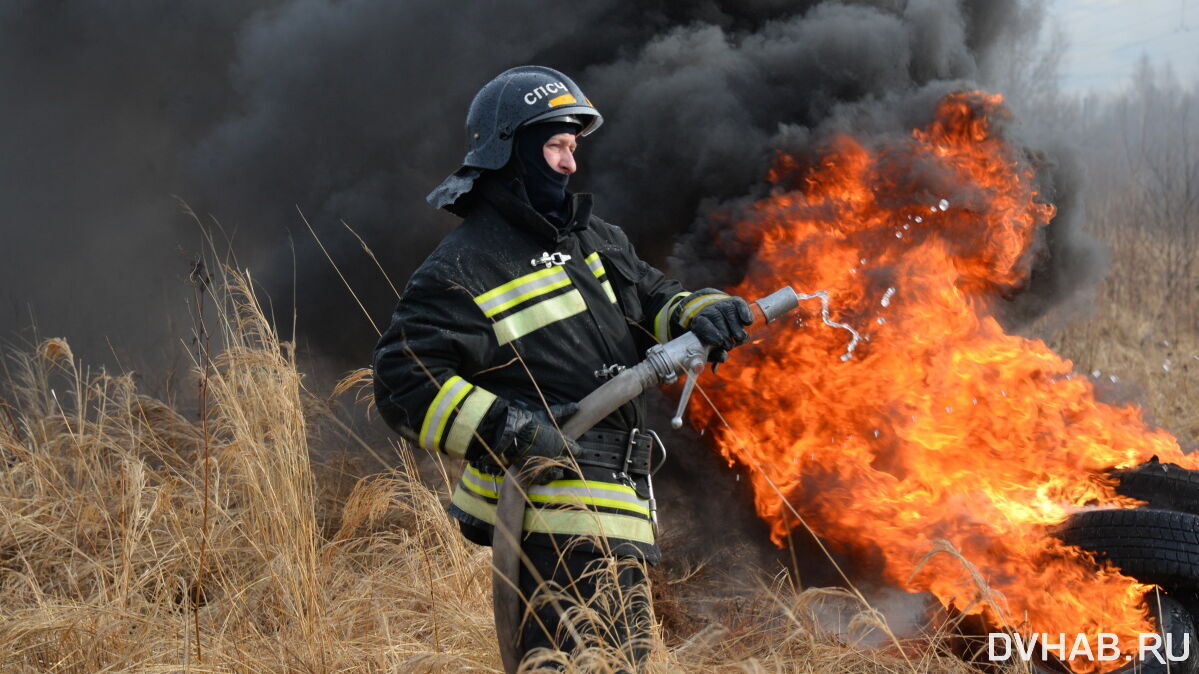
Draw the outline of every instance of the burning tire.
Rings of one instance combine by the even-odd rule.
[[[1119,481],[1117,492],[1125,496],[1147,501],[1152,508],[1199,514],[1199,471],[1186,469],[1170,463],[1161,463],[1155,458],[1135,468],[1110,472]]]
[[[1155,622],[1158,626],[1158,633],[1171,644],[1166,650],[1170,655],[1165,663],[1151,656],[1123,666],[1107,674],[1199,674],[1199,658],[1194,654],[1197,635],[1194,620],[1182,604],[1168,596],[1160,595],[1150,592],[1146,598]],[[1183,655],[1183,644],[1188,644],[1185,651],[1191,656],[1179,662],[1171,658]]]
[[[1054,532],[1061,541],[1094,553],[1098,558],[1108,560],[1126,574],[1142,582],[1170,588],[1199,588],[1199,515],[1151,509],[1090,510],[1073,516]]]

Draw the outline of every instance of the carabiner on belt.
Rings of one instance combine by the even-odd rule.
[[[639,429],[635,428],[630,432],[625,452],[624,458],[619,471],[614,474],[617,479],[631,488],[638,497],[647,501],[649,508],[652,528],[656,539],[658,535],[657,505],[653,487],[653,475],[657,471],[652,467],[653,447],[651,447],[648,460],[649,464],[645,474],[647,494],[642,494],[638,488],[635,481],[628,473],[638,437]],[[664,464],[667,454],[666,449],[657,433],[652,430],[647,430],[647,434],[652,438],[652,443],[661,448]]]

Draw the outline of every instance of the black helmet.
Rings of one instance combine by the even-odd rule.
[[[561,72],[543,66],[521,66],[506,71],[489,82],[475,95],[468,112],[466,125],[468,150],[461,167],[427,196],[430,205],[440,208],[451,205],[463,194],[469,191],[481,171],[502,168],[510,159],[515,131],[524,125],[552,121],[573,122],[580,127],[579,136],[586,136],[602,124],[602,117],[576,84]]]

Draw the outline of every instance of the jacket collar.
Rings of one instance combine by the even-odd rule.
[[[550,222],[532,207],[524,196],[524,185],[518,177],[507,177],[494,174],[480,184],[481,195],[505,220],[537,236],[557,242],[561,241],[573,233],[587,228],[590,221],[592,206],[592,195],[584,193],[568,193],[568,220],[561,229]]]

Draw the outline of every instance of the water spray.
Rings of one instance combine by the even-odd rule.
[[[821,303],[821,318],[823,323],[831,327],[846,330],[851,334],[851,339],[844,354],[840,355],[840,360],[844,362],[850,360],[855,349],[861,339],[860,334],[853,328],[846,324],[834,321],[830,317],[829,298],[827,289],[809,293],[795,293],[799,300],[819,299]],[[888,306],[890,295],[895,291],[892,287],[884,298],[883,306]]]

